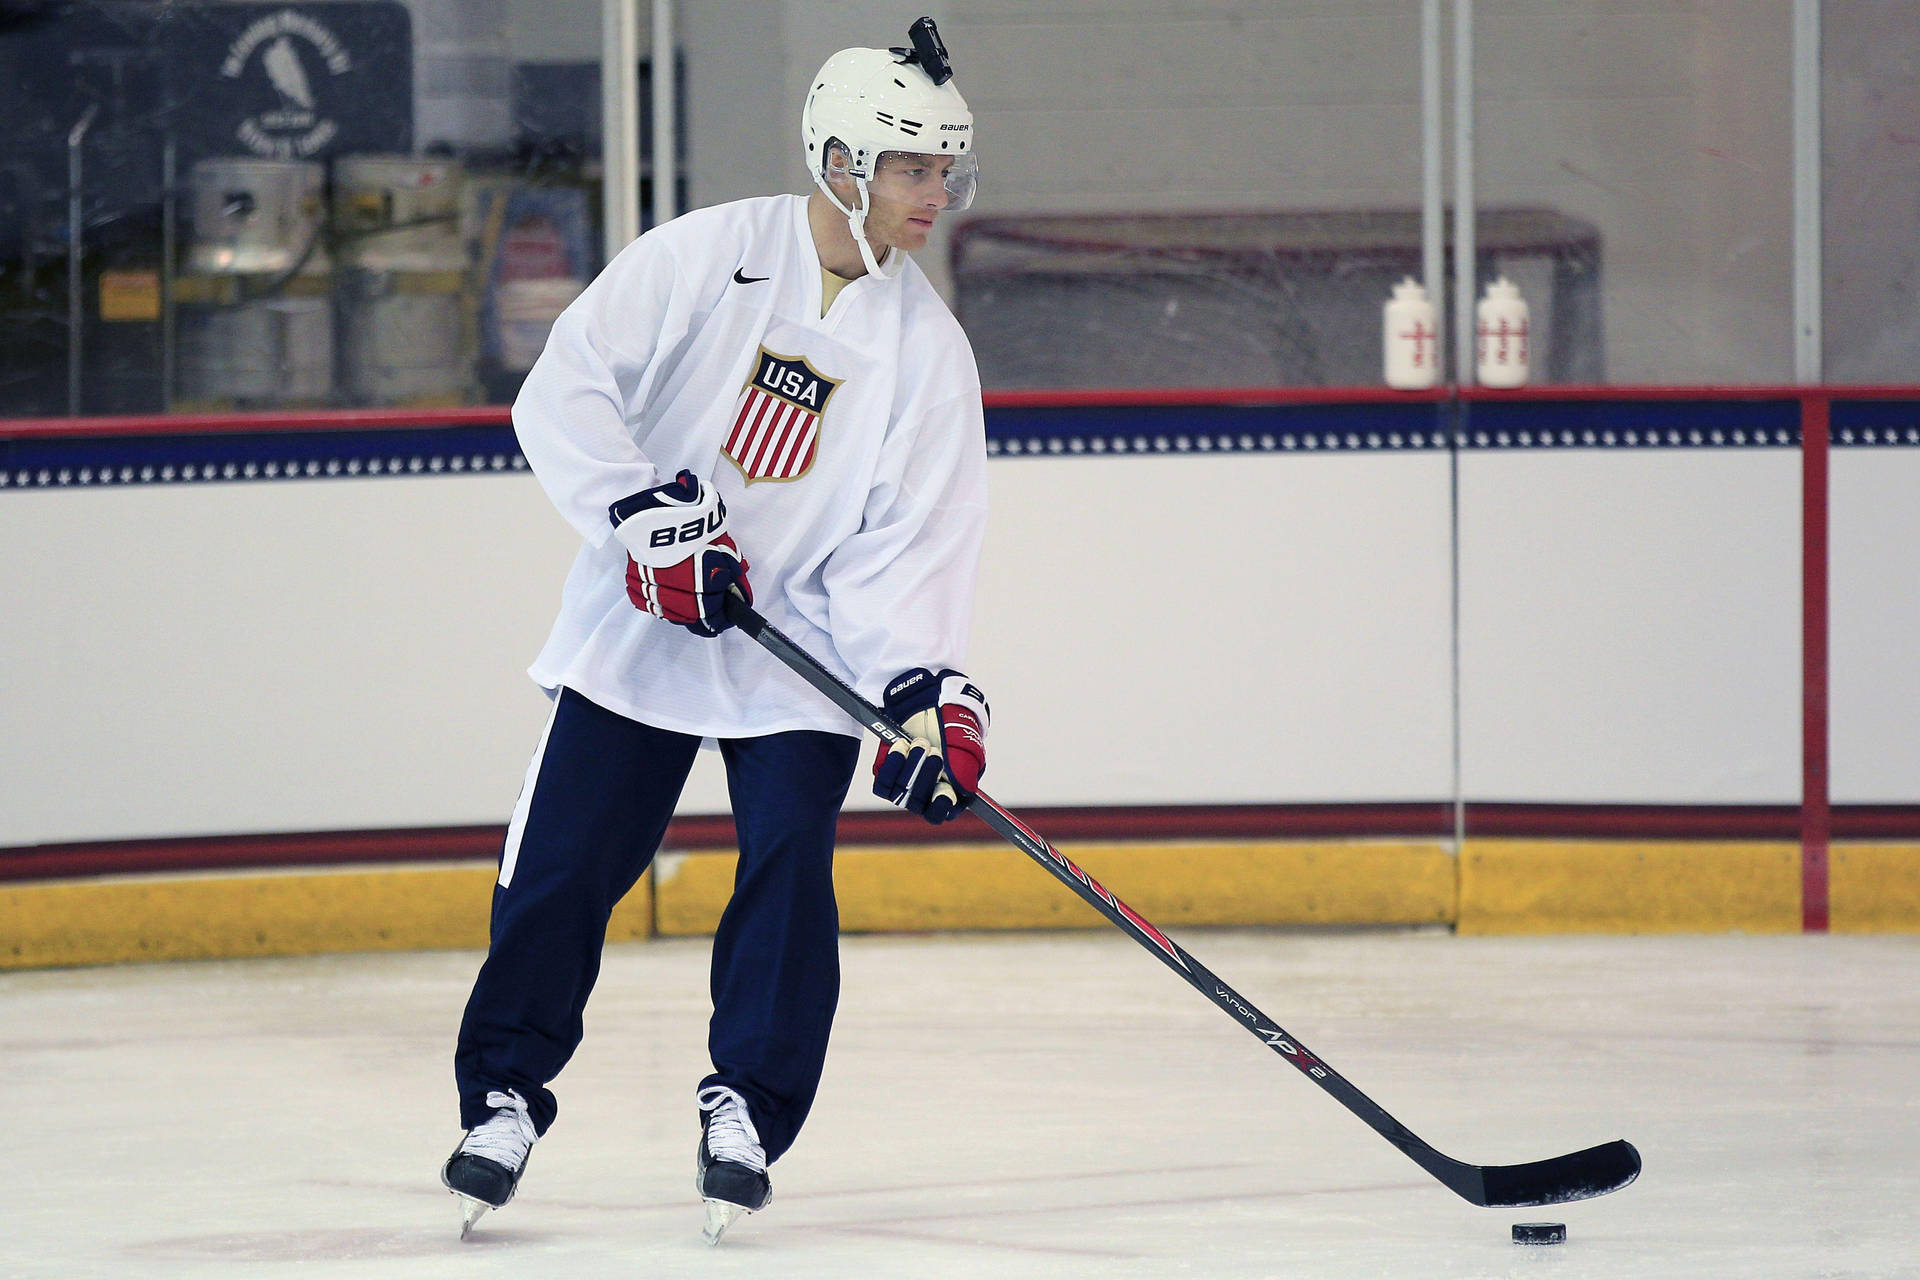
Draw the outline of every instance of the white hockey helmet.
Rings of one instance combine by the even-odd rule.
[[[832,55],[814,77],[802,113],[801,130],[807,165],[815,182],[847,217],[868,270],[887,277],[899,271],[904,254],[883,272],[864,236],[864,223],[871,204],[868,188],[879,172],[881,158],[889,152],[955,157],[944,181],[950,210],[964,209],[971,204],[977,171],[973,153],[973,115],[953,82],[951,69],[931,19],[921,18],[909,31],[913,49],[849,48]],[[829,174],[852,178],[860,197],[851,209],[828,186]],[[846,149],[845,167],[829,169],[831,149],[835,142]]]

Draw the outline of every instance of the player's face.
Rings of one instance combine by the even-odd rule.
[[[881,156],[874,178],[868,185],[872,206],[865,224],[868,241],[876,247],[891,246],[911,253],[924,247],[936,219],[952,202],[946,184],[948,173],[955,163],[954,157],[891,152]]]

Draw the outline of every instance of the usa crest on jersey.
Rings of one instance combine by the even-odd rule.
[[[830,397],[843,380],[829,378],[812,368],[805,358],[781,355],[760,347],[754,371],[744,389],[723,452],[749,483],[760,480],[794,480],[808,473],[817,455],[821,418]]]

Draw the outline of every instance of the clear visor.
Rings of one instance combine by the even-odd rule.
[[[977,180],[977,162],[972,154],[955,156],[894,151],[887,151],[879,156],[868,184],[869,191],[877,198],[918,207],[956,211],[968,209],[973,202]],[[830,168],[829,177],[845,176],[846,170]]]

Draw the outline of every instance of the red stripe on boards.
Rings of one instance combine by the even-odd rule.
[[[487,826],[128,839],[0,848],[0,882],[118,874],[498,858],[505,827]],[[1016,819],[1037,838],[1066,843],[1186,840],[1443,839],[1452,833],[1452,804],[1439,801],[1335,804],[1035,807]],[[1801,806],[1578,805],[1469,803],[1466,822],[1470,836],[1623,840],[1791,840],[1800,829]],[[982,823],[971,821],[936,827],[894,810],[857,810],[841,814],[837,838],[843,848],[863,845],[998,844],[999,838]],[[1920,805],[1846,806],[1828,809],[1829,837],[1845,839],[1920,840]],[[679,816],[669,827],[663,847],[672,850],[733,848],[733,819],[725,814]]]

